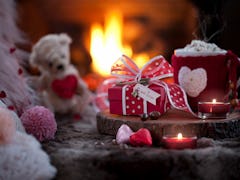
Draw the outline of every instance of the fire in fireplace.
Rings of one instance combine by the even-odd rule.
[[[156,0],[141,1],[137,0],[104,1],[95,0],[91,1],[87,0],[74,0],[70,2],[66,0],[57,1],[37,0],[33,1],[19,0],[19,8],[25,11],[21,11],[21,19],[25,19],[21,23],[22,30],[29,34],[32,43],[36,42],[41,36],[51,32],[67,32],[73,39],[72,50],[72,61],[77,67],[81,75],[86,75],[92,72],[101,74],[103,76],[107,76],[110,72],[110,66],[123,53],[134,59],[137,65],[141,67],[150,58],[160,54],[169,60],[172,53],[175,48],[182,47],[189,42],[193,38],[192,34],[196,27],[196,12],[192,4],[189,0],[184,0],[174,1],[164,0],[160,1]]]
[[[92,68],[94,72],[98,73],[103,76],[108,76],[110,73],[111,65],[123,54],[124,54],[130,57],[133,57],[137,65],[140,67],[145,64],[149,57],[146,53],[138,54],[133,54],[132,47],[128,44],[123,44],[123,32],[124,20],[121,11],[117,10],[111,10],[106,13],[104,20],[104,24],[102,25],[99,23],[95,23],[91,25],[91,29],[90,48],[90,52],[92,59]]]

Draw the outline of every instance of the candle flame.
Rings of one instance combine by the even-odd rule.
[[[216,99],[214,99],[213,98],[212,103],[216,103]]]
[[[179,140],[183,138],[182,133],[178,133],[177,137]]]

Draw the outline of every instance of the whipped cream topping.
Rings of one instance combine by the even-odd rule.
[[[176,49],[174,52],[175,55],[178,56],[211,56],[220,55],[224,55],[228,52],[227,51],[220,48],[215,44],[213,43],[207,43],[203,41],[199,40],[192,40],[191,44],[187,44],[184,48]]]

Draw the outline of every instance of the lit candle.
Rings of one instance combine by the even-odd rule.
[[[229,113],[230,109],[230,103],[221,102],[217,102],[216,99],[213,99],[212,102],[199,102],[198,105],[198,116],[203,119],[212,118],[226,118]]]
[[[163,136],[163,139],[162,137],[164,147],[170,149],[192,149],[196,148],[197,142],[197,138],[198,137],[194,136],[189,137],[191,136],[185,137],[181,134],[183,133],[178,133],[178,135],[177,136],[167,135]]]

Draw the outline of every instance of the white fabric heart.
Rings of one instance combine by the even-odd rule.
[[[207,74],[206,70],[202,68],[198,68],[191,71],[191,69],[186,66],[182,66],[180,70],[178,76],[179,85],[183,88],[190,97],[196,97],[206,88],[207,84]]]
[[[125,124],[123,124],[123,126],[122,124],[118,130],[117,134],[116,135],[116,142],[119,144],[125,144],[129,143],[130,137],[133,133],[133,132],[130,127]]]

